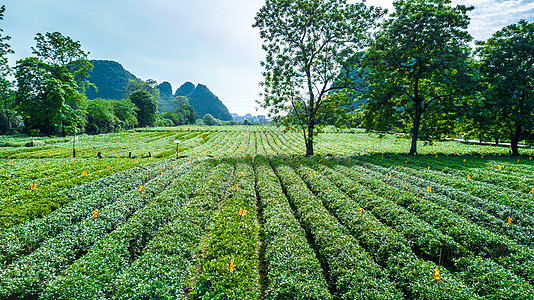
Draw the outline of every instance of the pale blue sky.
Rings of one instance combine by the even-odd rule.
[[[10,56],[11,65],[18,59],[30,56],[36,33],[41,33],[57,31],[81,42],[83,48],[91,53],[90,59],[106,59],[118,61],[128,70],[142,79],[152,78],[160,82],[169,81],[175,89],[186,81],[206,84],[226,105],[230,111],[243,115],[247,113],[260,114],[255,109],[259,91],[258,83],[262,80],[260,62],[264,57],[258,32],[251,27],[257,10],[264,4],[261,0],[71,0],[3,0],[6,10],[4,19],[0,24],[6,34],[12,37],[11,44],[15,54]],[[494,32],[504,26],[525,19],[534,22],[534,1],[518,0],[468,0],[460,3],[475,6],[475,10],[471,13],[472,21],[470,32],[476,39],[486,39]],[[366,0],[368,4],[392,8],[390,0]]]

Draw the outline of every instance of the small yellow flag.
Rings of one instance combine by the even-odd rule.
[[[140,186],[139,189],[139,191],[143,191],[144,190],[144,186]]]
[[[432,192],[432,187],[431,186],[427,186],[427,190],[428,192]]]
[[[244,171],[243,173],[242,171],[241,174],[244,178],[245,174]]]
[[[471,178],[470,174],[469,176],[468,174],[467,179],[470,180]]]
[[[510,216],[508,218],[508,222],[507,220],[508,224],[511,224],[512,220]]]
[[[360,208],[359,213],[361,216],[363,212],[363,208]]]
[[[439,269],[436,268],[435,270],[435,274],[434,276],[437,282],[439,283],[440,281],[440,273]]]
[[[439,156],[435,155],[435,159],[436,158]]]
[[[240,209],[238,214],[241,216],[245,216],[247,213],[247,211],[242,209]]]
[[[37,164],[40,166],[41,166],[41,163]]]
[[[149,160],[152,160],[152,157],[149,157]]]
[[[232,259],[230,262],[230,272],[233,272],[235,268],[234,260]]]
[[[502,166],[499,165],[498,168],[500,170],[502,170]]]
[[[427,170],[430,170],[430,166],[426,167],[429,169]]]
[[[236,182],[236,189],[238,189],[238,184]]]
[[[138,163],[138,159],[134,159],[136,160],[133,162]]]
[[[466,161],[466,159],[463,159],[464,164]]]
[[[302,168],[302,164],[300,164],[300,168]]]
[[[98,215],[98,211],[99,213],[98,209],[96,210],[94,210],[93,212],[93,216],[95,219]]]
[[[391,178],[392,177],[392,173],[389,173],[389,177]]]
[[[108,169],[111,169],[111,166],[107,166]]]
[[[87,176],[88,174],[85,170],[82,174],[82,176]]]
[[[9,161],[9,164],[13,164],[14,162],[13,161]]]
[[[164,172],[163,173],[162,171],[161,176],[164,176]]]
[[[37,185],[35,184],[31,184],[30,188],[32,189],[36,189],[37,187]]]
[[[532,188],[532,192],[534,195],[534,188]]]
[[[481,158],[485,157],[483,156],[482,154]]]
[[[175,167],[175,165],[172,165],[173,170]]]
[[[313,173],[313,176],[315,176],[315,170]]]

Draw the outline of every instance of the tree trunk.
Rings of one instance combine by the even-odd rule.
[[[307,133],[308,137],[306,140],[306,156],[310,156],[314,155],[313,142],[314,135],[313,137],[313,135],[314,125],[315,124],[312,123],[308,124]]]
[[[519,138],[519,134],[517,134],[513,137],[515,138],[512,138],[511,143],[512,156],[519,156],[518,148]]]
[[[519,156],[518,148],[518,144],[520,140],[522,132],[522,130],[521,125],[516,123],[515,128],[515,133],[511,140],[511,144],[512,156]]]
[[[415,155],[417,152],[417,144],[418,136],[420,128],[422,112],[421,101],[416,99],[415,104],[416,109],[415,113],[413,126],[412,135],[412,139],[411,148],[409,154],[410,155]]]

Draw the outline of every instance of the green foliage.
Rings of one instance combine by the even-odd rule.
[[[152,79],[148,79],[145,81],[141,80],[143,79],[136,78],[135,79],[129,80],[128,84],[125,90],[126,92],[126,97],[130,97],[134,92],[139,91],[144,91],[150,94],[154,99],[159,100],[160,96],[160,91],[157,87],[157,83],[156,81]]]
[[[118,119],[114,113],[114,107],[112,102],[113,100],[96,99],[94,100],[88,100],[87,103],[88,104],[87,109],[88,128],[87,132],[93,134],[113,132],[115,128],[118,123]],[[94,132],[93,129],[98,129]]]
[[[89,73],[93,70],[93,66],[91,62],[87,60],[89,53],[82,50],[80,41],[73,41],[70,37],[64,36],[58,32],[48,32],[44,35],[38,32],[35,39],[36,43],[36,48],[32,47],[32,53],[36,55],[40,60],[48,64],[59,66],[66,66],[71,74],[73,75],[77,85],[83,90],[90,84],[87,80]]]
[[[120,100],[112,101],[113,109],[115,115],[119,121],[117,127],[124,129],[129,129],[133,128],[138,125],[137,114],[138,109],[136,105],[132,103],[129,98],[125,98]]]
[[[384,131],[397,127],[410,128],[412,139],[410,154],[417,154],[417,141],[421,134],[428,136],[438,136],[444,131],[450,130],[450,120],[454,120],[455,102],[468,92],[470,80],[469,48],[467,43],[472,39],[466,30],[469,23],[468,12],[474,8],[461,5],[450,7],[451,0],[428,0],[422,1],[400,0],[394,2],[395,10],[384,24],[364,56],[361,72],[368,71],[365,75],[368,89],[363,96],[369,100],[365,106],[365,126]],[[422,125],[424,130],[420,131]]]
[[[534,130],[534,24],[523,20],[518,23],[507,26],[495,33],[484,43],[479,43],[478,53],[481,58],[481,71],[486,88],[484,92],[484,96],[477,107],[484,118],[484,122],[479,123],[481,128],[492,131],[497,137],[501,131],[511,140],[513,155],[519,155],[517,143]]]
[[[12,84],[7,77],[12,74],[12,70],[9,65],[7,55],[14,53],[14,52],[8,42],[12,37],[3,34],[3,30],[4,29],[0,28],[0,99],[3,103],[3,109],[7,109],[7,105],[8,95],[10,92],[10,88]],[[5,5],[0,6],[0,21],[3,20],[4,15],[5,11]]]
[[[189,102],[187,98],[183,96],[177,96],[174,101],[174,112],[177,117],[178,123],[177,121],[176,125],[196,124],[195,123],[198,118],[198,116],[195,111],[193,106],[189,104]]]
[[[257,250],[258,240],[258,234],[257,213],[255,205],[254,174],[250,165],[238,164],[235,170],[233,179],[223,202],[207,229],[209,240],[205,250],[200,255],[199,260],[202,270],[198,276],[192,295],[192,299],[257,299],[259,295],[258,276],[257,267],[259,263]],[[234,261],[235,270],[230,270],[231,261]],[[246,214],[239,214],[240,210],[245,210]]]
[[[219,120],[215,119],[211,114],[207,114],[203,117],[202,121],[203,120],[204,125],[210,126],[214,126],[219,125]]]
[[[22,118],[16,111],[8,110],[0,110],[0,134],[9,134],[13,132],[13,131],[17,131],[19,132],[23,130],[24,128],[24,122]]]
[[[57,133],[63,133],[66,125],[79,122],[81,117],[76,110],[83,100],[84,95],[77,91],[78,86],[72,73],[64,66],[47,64],[35,58],[28,58],[18,61],[16,67],[17,91],[15,101],[18,110],[26,121],[28,129],[40,129],[40,131],[48,134]]]
[[[156,121],[158,105],[156,98],[151,94],[147,91],[143,90],[137,90],[130,94],[129,98],[131,101],[138,109],[137,114],[138,125],[141,127],[153,126]]]
[[[348,4],[346,0],[323,0],[303,1],[268,0],[256,15],[254,27],[260,28],[260,36],[263,40],[263,48],[266,52],[266,58],[262,65],[264,67],[263,100],[259,105],[269,110],[269,114],[279,123],[302,132],[306,146],[306,155],[313,155],[314,138],[322,126],[328,123],[328,118],[339,114],[339,110],[351,104],[346,97],[331,96],[331,92],[351,87],[350,67],[345,64],[361,47],[376,19],[382,15],[382,10],[366,7],[364,3]],[[339,70],[344,68],[345,72],[340,77]]]

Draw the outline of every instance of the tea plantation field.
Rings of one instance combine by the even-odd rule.
[[[522,149],[522,157],[508,157],[508,148],[475,145],[449,141],[419,146],[420,154],[408,157],[409,141],[405,136],[381,136],[359,132],[326,131],[318,137],[315,157],[303,157],[304,145],[299,135],[268,126],[194,127],[150,129],[127,133],[77,137],[75,158],[72,139],[40,139],[37,143],[28,138],[0,136],[0,299],[534,299],[534,149]]]

